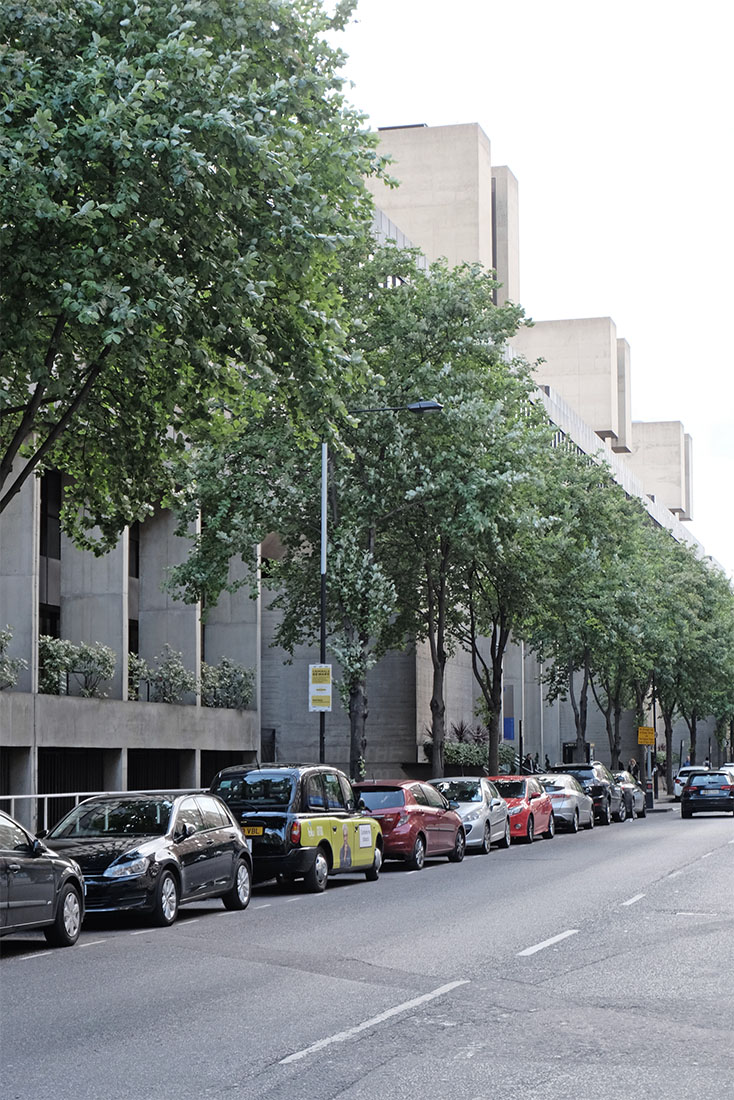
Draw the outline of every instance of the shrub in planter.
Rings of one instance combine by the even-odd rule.
[[[91,645],[82,642],[78,647],[73,647],[74,651],[71,656],[71,666],[69,670],[75,677],[80,685],[80,694],[84,697],[104,698],[107,694],[99,689],[102,681],[111,679],[114,674],[116,662],[116,654],[111,648],[98,643]]]
[[[255,675],[254,670],[240,665],[225,657],[216,667],[203,662],[201,668],[201,701],[203,706],[237,709],[245,709],[253,698],[255,687]]]
[[[68,677],[72,666],[76,648],[70,641],[45,635],[40,635],[38,645],[39,667],[39,693],[59,695],[68,693]]]
[[[7,648],[12,638],[12,631],[6,626],[4,630],[0,629],[0,691],[16,685],[19,672],[27,668],[27,662],[22,658],[12,658],[7,655]]]
[[[197,684],[196,676],[184,667],[181,653],[173,651],[167,643],[163,651],[155,659],[156,664],[149,669],[148,682],[150,686],[150,695],[151,701],[173,704],[180,702],[184,695],[195,692]]]

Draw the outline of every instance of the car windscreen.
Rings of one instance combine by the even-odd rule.
[[[284,812],[288,810],[293,798],[296,777],[291,773],[256,770],[245,774],[220,776],[212,786],[212,791],[228,803],[234,803],[249,810],[268,810]]]
[[[168,831],[173,802],[170,797],[140,799],[130,798],[108,799],[80,804],[62,819],[48,835],[48,840],[81,837],[95,837],[119,835],[130,836],[162,835]]]
[[[497,779],[494,782],[503,798],[512,798],[514,797],[521,798],[525,796],[525,781],[519,780],[511,780]]]
[[[482,791],[481,786],[478,782],[469,780],[463,781],[448,781],[442,780],[437,781],[432,784],[447,800],[454,800],[461,803],[482,802]]]
[[[704,773],[706,774],[696,775],[691,777],[688,783],[688,787],[708,788],[706,787],[718,788],[731,785],[731,778],[728,773]]]
[[[403,788],[373,788],[368,789],[360,788],[357,795],[363,800],[367,808],[372,811],[402,807],[405,803]]]
[[[540,778],[539,781],[542,787],[547,791],[564,791],[571,788],[571,784],[568,779],[561,777],[556,777],[552,778]]]

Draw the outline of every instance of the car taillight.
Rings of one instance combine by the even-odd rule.
[[[401,813],[396,823],[397,826],[403,825],[408,822],[409,818],[407,813]]]
[[[290,835],[290,839],[292,843],[299,844],[301,837],[301,826],[300,821],[296,820],[291,824]]]
[[[734,785],[722,785],[720,789],[721,791],[734,792]]]

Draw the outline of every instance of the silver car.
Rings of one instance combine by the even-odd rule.
[[[632,816],[642,817],[646,817],[646,798],[644,789],[637,779],[628,771],[613,772],[616,781],[622,788],[626,796],[628,791],[631,795],[631,802]],[[628,805],[628,816],[631,811]]]
[[[591,830],[594,826],[594,806],[593,799],[585,793],[583,788],[574,775],[562,773],[540,774],[535,777],[550,797],[556,824],[576,833],[581,826]]]
[[[452,805],[461,818],[465,829],[467,849],[478,849],[485,854],[489,852],[492,843],[498,843],[500,847],[508,848],[510,844],[510,827],[507,804],[494,784],[486,778],[464,777],[448,777],[429,781]]]

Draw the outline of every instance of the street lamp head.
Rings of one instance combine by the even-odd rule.
[[[406,406],[406,410],[416,413],[437,412],[443,410],[443,404],[433,399],[431,400],[420,400]]]

